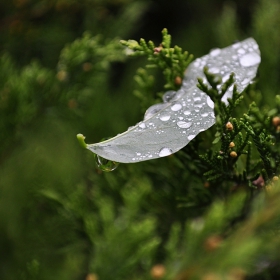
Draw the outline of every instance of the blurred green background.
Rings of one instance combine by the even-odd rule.
[[[95,280],[95,273],[101,279],[151,279],[148,272],[152,265],[164,261],[166,252],[164,248],[174,222],[183,227],[185,219],[199,216],[212,199],[211,193],[203,188],[203,178],[178,162],[172,157],[137,164],[121,165],[113,173],[103,173],[96,168],[93,155],[80,147],[76,139],[76,133],[84,133],[87,143],[93,143],[122,132],[142,119],[143,109],[133,93],[135,86],[134,76],[138,67],[145,65],[145,59],[139,58],[133,60],[126,57],[121,46],[116,43],[121,39],[139,40],[141,37],[159,43],[161,39],[161,30],[167,27],[174,43],[198,57],[215,47],[224,47],[252,35],[258,42],[262,53],[259,88],[266,93],[263,97],[264,105],[273,103],[273,96],[279,93],[280,46],[279,25],[279,1],[252,1],[192,0],[188,1],[170,0],[79,0],[13,0],[0,3],[0,216],[0,279],[80,279]],[[188,209],[178,208],[178,197],[195,200],[200,206]],[[161,74],[156,74],[155,91],[162,91],[163,80]]]

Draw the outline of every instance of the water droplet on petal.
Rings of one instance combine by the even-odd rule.
[[[173,111],[179,111],[182,107],[183,106],[179,103],[177,103],[175,104],[171,107],[172,112]]]
[[[204,113],[200,115],[203,117],[207,117],[208,115],[208,113]]]
[[[214,103],[208,95],[207,98],[207,103],[209,107],[213,109],[214,107]]]
[[[240,42],[238,42],[234,44],[233,43],[232,48],[236,49],[240,47],[241,43],[240,45]]]
[[[210,55],[214,57],[220,54],[221,53],[221,49],[217,48],[215,49],[214,49],[210,51]]]
[[[109,172],[114,170],[118,167],[119,163],[117,162],[108,160],[96,154],[95,153],[95,157],[96,163],[99,169],[105,172]]]
[[[257,53],[253,52],[254,53],[249,53],[244,55],[241,57],[240,57],[239,61],[242,66],[247,67],[253,66],[259,64],[261,60],[260,56]]]
[[[145,120],[151,117],[161,110],[165,108],[166,106],[166,104],[156,104],[154,105],[153,105],[147,109],[144,116],[144,120]]]
[[[163,121],[168,121],[170,119],[170,115],[164,115],[160,117],[160,120]]]
[[[159,157],[162,157],[167,156],[173,153],[171,149],[167,148],[162,148],[159,152]]]
[[[250,83],[251,79],[249,78],[245,78],[241,83],[242,85],[246,85]]]
[[[164,102],[169,102],[176,96],[177,92],[175,91],[167,91],[163,96],[162,98]]]
[[[186,115],[190,115],[191,113],[192,112],[187,110],[183,112],[185,116]]]
[[[189,141],[190,140],[191,140],[195,138],[197,136],[195,135],[190,135],[187,137]]]
[[[142,122],[139,124],[139,127],[143,129],[146,128],[146,124]]]
[[[191,122],[179,121],[178,120],[177,125],[181,128],[187,128],[191,127],[192,123]]]
[[[209,73],[216,74],[220,72],[220,69],[216,67],[212,67],[210,68],[209,69]]]
[[[242,48],[241,48],[236,51],[240,54],[243,54],[247,52]]]

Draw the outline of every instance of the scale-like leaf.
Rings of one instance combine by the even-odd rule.
[[[252,80],[255,77],[260,60],[260,52],[257,44],[254,39],[249,38],[241,42],[236,43],[224,49],[212,49],[209,54],[197,59],[190,64],[186,71],[183,81],[181,89],[176,92],[172,91],[167,91],[163,97],[164,103],[157,104],[150,107],[145,113],[144,120],[113,138],[99,143],[87,145],[87,148],[96,154],[106,159],[118,162],[127,163],[139,162],[166,156],[176,152],[185,146],[202,131],[205,131],[215,123],[214,104],[210,98],[196,86],[198,77],[202,78],[207,83],[203,70],[204,66],[208,67],[208,71],[221,77],[224,83],[233,71],[235,74],[235,81],[238,91],[242,92]],[[226,92],[222,100],[227,103],[227,98],[232,96],[233,85]]]

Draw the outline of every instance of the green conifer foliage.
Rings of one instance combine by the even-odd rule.
[[[241,0],[234,4],[221,1],[169,2],[116,0],[100,1],[44,1],[20,0],[1,4],[0,89],[0,279],[47,280],[150,280],[154,279],[179,280],[213,279],[240,280],[247,279],[262,280],[279,278],[279,233],[280,195],[279,174],[280,154],[279,35],[279,0],[250,2],[247,9]],[[256,81],[242,93],[235,90],[227,108],[223,103],[217,89],[220,81],[206,69],[204,70],[211,87],[198,80],[198,86],[215,102],[216,125],[201,133],[179,152],[168,157],[135,164],[121,164],[114,172],[104,172],[97,168],[93,154],[80,146],[74,135],[82,131],[86,134],[88,142],[97,142],[103,137],[117,134],[138,121],[145,109],[158,101],[166,90],[180,88],[180,79],[193,56],[182,50],[186,49],[197,56],[214,47],[223,47],[250,36],[254,37],[260,46],[262,60]],[[163,26],[157,26],[154,16],[164,4],[170,10],[169,17],[163,17],[170,34],[164,28],[162,46],[159,39]],[[150,15],[155,25],[144,32],[142,28]],[[234,74],[220,87],[224,89],[234,84]],[[152,35],[156,25],[158,29],[158,38]],[[245,20],[240,14],[250,15]],[[135,57],[130,58],[131,48]],[[83,136],[78,137],[83,145]]]

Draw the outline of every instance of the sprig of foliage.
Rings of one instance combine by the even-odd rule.
[[[121,40],[121,43],[132,51],[130,55],[133,56],[139,56],[146,55],[148,59],[149,63],[146,67],[149,68],[157,68],[161,69],[165,78],[166,82],[164,86],[165,89],[179,89],[181,85],[184,73],[185,70],[192,60],[193,56],[188,53],[188,52],[177,46],[171,47],[171,36],[165,27],[162,32],[162,41],[157,47],[153,41],[146,42],[146,40],[142,38],[139,42],[132,40],[124,41],[126,40]]]
[[[209,73],[206,68],[204,72],[211,87],[203,83],[202,79],[198,79],[198,87],[206,93],[215,102],[216,126],[216,132],[213,144],[221,143],[218,151],[212,150],[212,151],[200,156],[200,158],[209,169],[204,175],[208,181],[214,184],[225,182],[234,182],[236,186],[259,187],[269,184],[277,172],[279,165],[279,160],[274,160],[277,153],[273,152],[274,148],[273,137],[265,127],[271,126],[270,117],[265,114],[261,114],[255,103],[253,102],[247,112],[242,118],[233,118],[234,110],[244,99],[242,94],[237,91],[236,85],[233,85],[234,81],[233,73],[228,80],[222,85],[218,77]],[[228,99],[228,105],[222,102],[222,98],[227,89],[233,86],[233,96]],[[256,151],[252,159],[252,149]],[[262,180],[256,181],[261,175]]]

